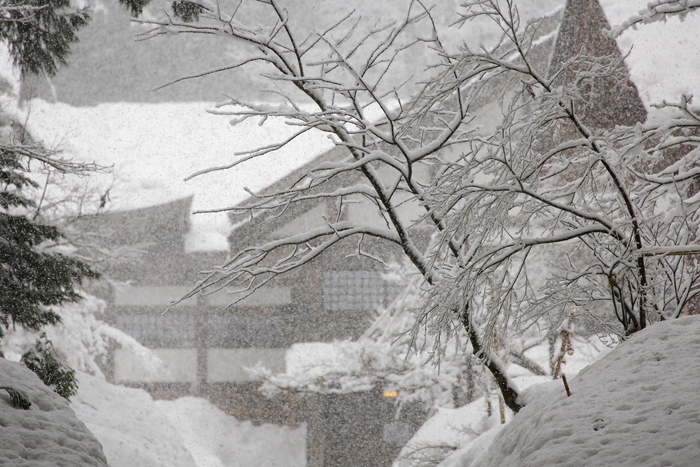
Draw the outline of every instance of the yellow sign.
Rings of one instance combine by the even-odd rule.
[[[398,396],[398,390],[393,390],[391,391],[384,391],[383,394],[384,397],[393,398]]]

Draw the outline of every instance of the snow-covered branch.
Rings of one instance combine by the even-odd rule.
[[[323,205],[314,224],[276,238],[242,239],[228,262],[207,275],[190,294],[234,290],[240,300],[282,274],[308,264],[349,237],[366,238],[402,253],[421,275],[422,306],[412,327],[414,338],[425,329],[433,336],[434,356],[444,354],[444,336],[454,336],[457,329],[491,371],[512,410],[521,408],[516,387],[508,378],[495,343],[532,324],[555,327],[572,316],[595,319],[625,336],[656,320],[678,315],[698,293],[700,274],[694,258],[699,235],[698,152],[700,119],[686,96],[677,104],[664,104],[670,116],[655,123],[601,125],[593,116],[607,105],[590,90],[600,86],[627,87],[621,56],[578,53],[550,71],[540,49],[556,32],[547,18],[522,23],[514,1],[475,0],[465,3],[462,21],[487,17],[502,37],[492,46],[447,51],[434,17],[421,2],[409,1],[405,10],[361,29],[362,17],[351,11],[327,26],[293,18],[277,0],[258,2],[251,18],[242,13],[250,3],[243,0],[227,13],[225,5],[205,4],[196,20],[172,16],[159,20],[139,20],[154,26],[143,37],[165,34],[203,34],[229,38],[247,52],[230,66],[201,74],[262,65],[261,75],[282,100],[274,105],[247,102],[235,96],[212,112],[233,118],[233,125],[251,119],[284,118],[295,131],[276,143],[263,142],[222,167],[204,168],[192,176],[231,168],[264,155],[272,158],[306,132],[321,132],[334,141],[338,149],[319,158],[300,175],[261,193],[251,193],[250,201],[230,209],[246,216],[245,226],[273,225],[289,213],[310,212],[313,205]],[[697,7],[692,1],[660,1],[650,4],[648,18],[686,12]]]
[[[700,1],[696,0],[656,0],[648,3],[645,9],[641,10],[636,14],[619,24],[606,31],[610,37],[615,38],[619,36],[627,30],[631,28],[636,29],[639,25],[662,21],[666,21],[667,17],[678,16],[682,19],[689,13],[694,10],[700,8]]]

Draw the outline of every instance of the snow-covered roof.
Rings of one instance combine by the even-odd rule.
[[[629,52],[625,62],[647,110],[652,110],[652,105],[667,101],[678,102],[682,94],[700,94],[700,53],[698,53],[698,44],[700,40],[700,11],[696,10],[687,14],[683,20],[678,16],[668,17],[666,21],[640,25],[635,28],[628,29],[617,38],[617,42],[623,54]],[[619,25],[636,15],[647,6],[648,0],[598,0],[611,27]]]
[[[184,177],[204,168],[229,164],[235,159],[235,153],[277,141],[297,130],[280,119],[268,119],[262,126],[251,120],[235,126],[228,125],[228,118],[207,113],[213,103],[173,103],[161,104],[121,103],[101,104],[94,107],[74,107],[64,104],[33,100],[26,105],[28,127],[33,136],[49,147],[62,149],[67,157],[114,166],[114,181],[110,175],[93,177],[103,191],[110,187],[110,210],[127,210],[156,205],[193,195],[193,210],[225,208],[238,204],[249,196],[244,187],[255,191],[266,188],[333,147],[333,143],[318,132],[305,134],[279,154],[267,156],[226,171],[209,174],[185,182]],[[694,44],[700,37],[700,12],[692,12],[682,21],[677,17],[627,30],[618,37],[618,44],[623,52],[629,51],[626,62],[646,108],[665,100],[677,100],[682,93],[691,94],[700,88],[700,57]],[[189,251],[228,249],[226,238],[230,228],[227,215],[221,213],[193,216],[187,247]],[[620,24],[644,8],[645,2],[637,0],[599,0],[611,26]],[[560,1],[551,0],[534,8],[527,0],[523,5],[527,16],[543,13],[556,6]]]
[[[109,188],[110,210],[128,210],[157,205],[193,195],[192,211],[227,208],[238,204],[249,196],[246,190],[258,191],[283,178],[335,146],[332,141],[319,132],[307,132],[281,150],[228,170],[211,173],[185,181],[186,177],[202,169],[230,164],[237,159],[236,153],[279,142],[298,131],[299,127],[289,125],[280,118],[269,118],[262,124],[253,119],[234,125],[229,124],[231,118],[206,112],[215,106],[209,103],[171,103],[161,104],[121,103],[103,104],[92,107],[74,107],[64,104],[33,100],[26,104],[27,126],[30,133],[48,147],[63,150],[62,156],[76,161],[93,162],[114,168],[111,174],[95,174],[92,179],[102,192]],[[226,240],[230,227],[226,213],[196,215],[192,217],[192,229],[188,244],[188,250],[228,250]]]

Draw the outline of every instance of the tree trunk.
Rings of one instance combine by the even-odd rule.
[[[504,364],[491,352],[486,350],[481,341],[480,337],[471,322],[468,305],[466,303],[460,317],[461,321],[467,332],[473,349],[473,353],[484,363],[491,373],[499,388],[503,397],[505,403],[514,413],[518,413],[520,409],[524,406],[519,400],[519,394],[518,389],[506,373]]]

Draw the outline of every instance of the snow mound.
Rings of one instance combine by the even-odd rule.
[[[151,397],[145,390],[124,387],[110,384],[100,378],[78,372],[79,389],[78,394],[71,400],[71,405],[76,414],[103,445],[105,454],[112,467],[197,467],[178,432],[171,424],[169,420],[158,408]]]
[[[549,390],[537,395],[495,438],[485,456],[473,463],[465,455],[461,461],[450,465],[479,467],[496,466],[542,467],[547,466],[569,467],[588,466],[698,466],[700,457],[700,351],[700,316],[689,316],[656,324],[636,334],[600,360],[583,370],[570,382],[572,397],[566,397],[564,387],[548,384]]]
[[[306,452],[305,447],[306,433],[305,424],[296,429],[269,424],[255,426],[249,421],[242,422],[222,411],[205,399],[190,397],[186,397],[170,401],[160,400],[155,403],[178,429],[186,445],[192,454],[198,467],[222,467],[226,466],[247,467],[277,466],[292,467],[306,467]]]
[[[67,467],[108,466],[102,447],[85,425],[76,416],[65,399],[55,393],[42,382],[33,372],[14,362],[0,358],[0,386],[8,386],[21,391],[27,395],[32,404],[29,410],[15,408],[10,405],[10,398],[5,390],[0,390],[0,465],[10,465],[16,467],[44,467],[63,466]]]
[[[485,433],[499,427],[500,420],[495,398],[489,401],[484,396],[466,405],[455,409],[438,407],[437,412],[422,426],[402,449],[392,467],[411,467],[430,464],[431,460],[441,458],[446,453],[471,443],[477,438],[481,439]],[[490,403],[492,408],[488,416]]]
[[[104,446],[104,452],[112,467],[220,467],[225,466],[248,467],[278,466],[301,467],[306,465],[306,431],[303,425],[296,429],[268,424],[255,426],[250,422],[241,422],[222,411],[205,399],[188,397],[170,401],[153,399],[146,391],[111,384],[102,379],[79,372],[79,391],[71,403],[76,414],[87,426]]]

